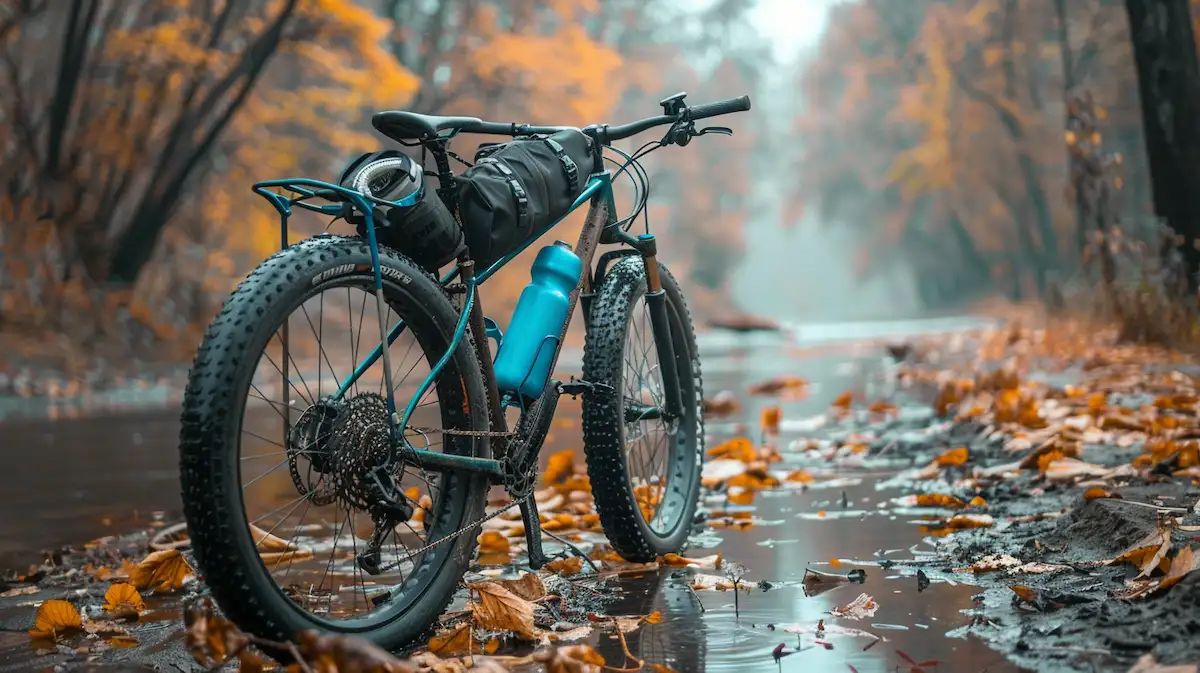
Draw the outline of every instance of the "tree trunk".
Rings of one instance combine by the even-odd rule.
[[[1189,285],[1194,291],[1200,266],[1200,251],[1196,247],[1200,234],[1200,155],[1200,77],[1188,0],[1125,0],[1136,67],[1155,214],[1183,238],[1180,250],[1187,268]]]

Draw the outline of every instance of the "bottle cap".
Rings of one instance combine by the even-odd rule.
[[[553,245],[564,248],[567,250],[572,250],[572,246],[568,243],[564,241],[560,240],[556,240]]]

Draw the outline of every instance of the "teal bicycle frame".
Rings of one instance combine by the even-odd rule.
[[[555,350],[552,367],[556,363],[580,293],[591,285],[592,277],[592,260],[604,231],[617,223],[611,173],[604,171],[591,175],[583,191],[563,217],[529,237],[522,245],[477,274],[465,274],[466,298],[448,348],[418,388],[401,415],[397,414],[390,370],[384,372],[389,390],[386,401],[392,422],[393,440],[403,437],[403,432],[418,403],[462,343],[476,297],[475,289],[548,232],[585,204],[589,204],[589,210],[575,250],[583,263],[580,281],[570,296],[568,319]],[[383,205],[406,205],[386,201],[335,184],[308,178],[286,178],[258,182],[253,185],[253,191],[267,199],[280,214],[283,248],[288,246],[288,219],[296,207],[330,216],[342,215],[342,204],[317,205],[307,201],[313,198],[341,198],[350,203],[363,215],[373,269],[373,277],[376,293],[382,292],[383,280],[372,203]],[[401,454],[405,460],[428,467],[458,469],[498,476],[504,474],[499,460],[441,453],[407,446]],[[385,350],[404,332],[405,324],[401,319],[342,383],[331,398],[340,399],[363,374],[381,358],[386,359]],[[461,264],[441,278],[441,285],[447,286],[461,275]],[[300,195],[293,198],[272,190],[281,189]]]

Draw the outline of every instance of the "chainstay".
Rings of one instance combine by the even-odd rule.
[[[456,430],[450,429],[414,427],[410,426],[405,429],[424,434],[441,434],[455,436],[482,437],[511,439],[516,437],[516,432],[483,431]]]
[[[409,561],[416,556],[442,544],[457,538],[506,512],[522,504],[532,496],[531,494],[513,501],[507,505],[458,530],[407,554],[405,558],[384,566],[380,566],[380,573],[395,569],[405,562]]]

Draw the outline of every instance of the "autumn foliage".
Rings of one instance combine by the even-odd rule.
[[[804,101],[794,129],[803,140],[796,191],[804,212],[832,226],[851,227],[860,233],[859,273],[877,274],[898,264],[911,264],[923,301],[933,304],[972,299],[997,291],[1017,300],[1112,276],[1114,269],[1099,269],[1114,255],[1155,256],[1144,244],[1124,245],[1120,240],[1155,242],[1137,85],[1123,2],[1113,1],[972,0],[893,2],[859,0],[834,7],[827,32],[798,79]]]
[[[255,180],[294,175],[330,178],[355,153],[379,148],[382,141],[368,124],[371,112],[399,108],[539,123],[576,124],[616,121],[615,114],[648,116],[668,88],[694,84],[693,97],[716,97],[718,90],[689,65],[692,48],[712,40],[671,28],[675,17],[665,2],[443,0],[437,3],[360,3],[347,0],[181,0],[171,3],[27,0],[0,6],[0,63],[6,94],[0,102],[0,315],[0,329],[35,334],[50,329],[78,340],[109,336],[144,355],[165,346],[177,357],[193,349],[200,330],[238,279],[281,244],[276,213],[247,187]],[[689,231],[675,259],[687,275],[720,292],[732,258],[727,252],[710,264],[704,240],[719,230],[736,238],[745,210],[706,203],[665,218],[667,231]],[[495,282],[490,295],[498,312],[507,308],[527,278],[523,273]],[[329,222],[293,217],[292,240],[318,232]],[[680,182],[670,176],[698,164],[666,165],[661,184]],[[727,21],[738,21],[746,9],[723,9]],[[744,194],[744,185],[730,184],[728,194]],[[722,191],[708,190],[705,198],[721,199]],[[471,139],[458,149],[469,158]],[[727,85],[753,85],[744,78]]]

